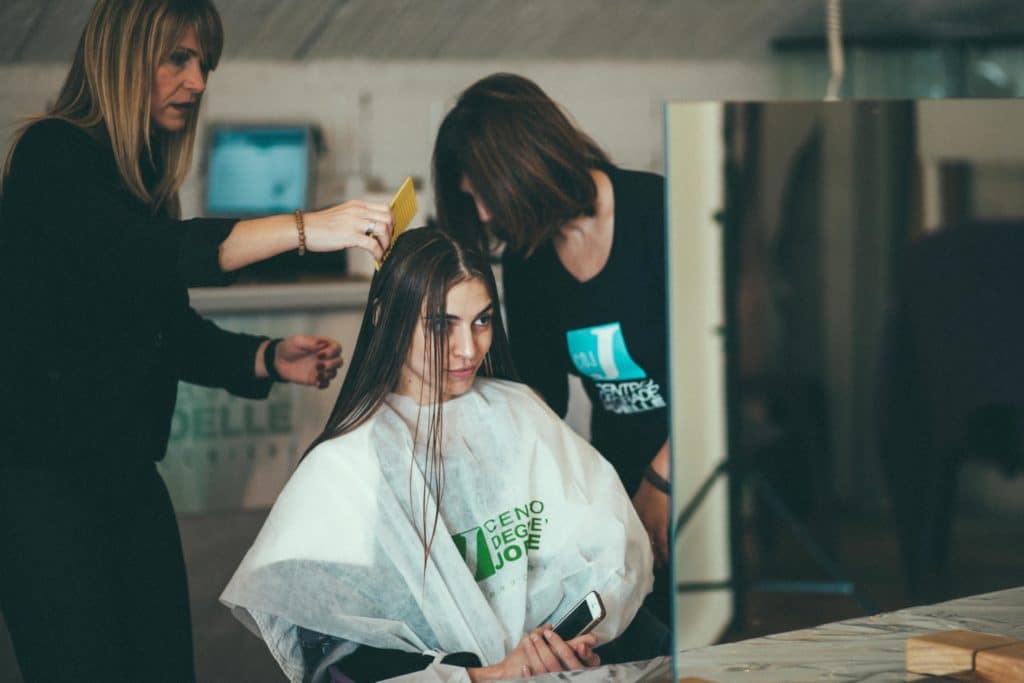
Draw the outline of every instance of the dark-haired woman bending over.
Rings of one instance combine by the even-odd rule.
[[[615,467],[650,536],[657,566],[655,589],[646,605],[667,624],[671,613],[668,570],[669,476],[667,341],[663,177],[617,168],[592,139],[574,126],[556,104],[531,80],[512,74],[494,74],[466,88],[440,127],[432,159],[439,224],[457,228],[462,239],[488,247],[504,242],[503,268],[505,300],[513,359],[523,381],[538,390],[554,410],[564,416],[567,410],[569,373],[580,377],[592,404],[591,442]]]

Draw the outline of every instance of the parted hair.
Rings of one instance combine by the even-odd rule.
[[[98,0],[84,28],[68,74],[55,102],[44,114],[31,117],[15,134],[1,177],[6,177],[17,141],[32,123],[44,119],[60,119],[77,126],[99,139],[109,140],[121,179],[128,191],[155,212],[179,218],[178,192],[190,167],[197,126],[199,107],[193,109],[182,132],[169,132],[156,129],[151,125],[150,105],[157,67],[169,57],[189,28],[194,30],[199,44],[204,74],[216,68],[222,51],[223,32],[219,14],[210,0]],[[144,177],[156,177],[147,187]]]
[[[582,215],[594,216],[597,190],[589,171],[610,161],[604,151],[571,121],[559,106],[533,81],[515,74],[497,73],[481,79],[464,90],[440,126],[433,153],[433,176],[438,223],[458,232],[461,240],[478,244],[489,250],[497,239],[513,250],[529,253],[554,236],[565,223]],[[459,189],[464,176],[489,210],[492,219],[488,227],[481,224],[471,197]]]
[[[425,227],[403,232],[372,281],[365,311],[354,350],[336,403],[324,429],[307,450],[306,455],[320,443],[355,430],[373,415],[397,386],[421,318],[425,339],[423,365],[427,369],[423,384],[433,394],[420,397],[421,408],[415,429],[414,444],[425,443],[424,477],[426,481],[420,518],[424,525],[419,531],[424,547],[425,563],[436,530],[444,486],[443,425],[444,378],[448,356],[446,328],[446,300],[448,291],[458,283],[476,279],[484,284],[494,308],[492,319],[492,342],[480,372],[482,376],[515,380],[516,376],[500,312],[497,286],[486,255],[471,246],[461,244],[447,232],[436,227]],[[435,514],[428,525],[427,508],[431,496],[436,502]]]

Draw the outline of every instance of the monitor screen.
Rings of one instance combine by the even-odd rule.
[[[205,197],[205,214],[212,216],[238,216],[289,213],[297,209],[308,209],[313,187],[313,132],[311,126],[236,125],[218,125],[210,127],[207,144],[207,177]]]

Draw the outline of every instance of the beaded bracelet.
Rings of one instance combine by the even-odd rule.
[[[306,242],[303,213],[300,209],[296,209],[294,213],[297,231],[298,233],[298,256],[304,256],[307,250],[306,247]]]

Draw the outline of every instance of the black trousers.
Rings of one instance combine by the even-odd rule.
[[[187,581],[177,524],[167,490],[153,463],[65,469],[0,467],[0,604],[25,682],[75,681],[191,683],[195,680]]]

